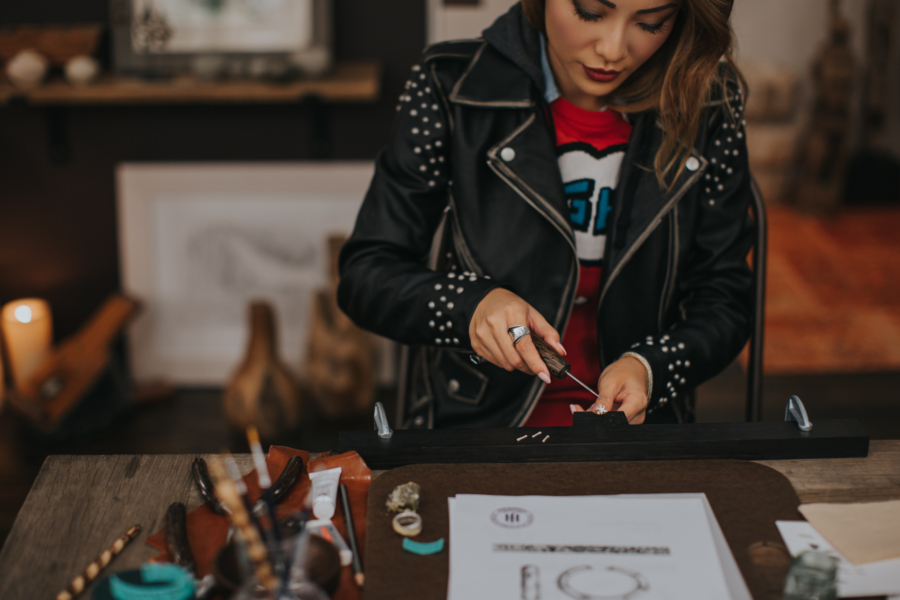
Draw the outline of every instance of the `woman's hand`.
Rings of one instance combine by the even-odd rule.
[[[587,410],[592,410],[601,404],[609,411],[616,410],[624,412],[629,422],[633,424],[640,424],[644,422],[648,405],[647,390],[647,371],[641,362],[632,357],[626,357],[616,361],[603,370],[598,381],[598,392],[601,397]],[[573,412],[583,411],[582,407],[572,404]]]
[[[469,325],[469,334],[473,350],[480,356],[497,366],[509,371],[518,370],[530,375],[537,375],[544,383],[550,384],[549,370],[540,357],[530,337],[525,335],[514,347],[512,337],[507,330],[513,326],[525,326],[557,350],[560,354],[565,355],[565,350],[559,341],[559,335],[537,311],[520,297],[506,289],[496,288],[487,294],[477,306]]]

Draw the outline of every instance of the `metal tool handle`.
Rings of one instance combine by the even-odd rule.
[[[214,486],[205,461],[203,458],[197,457],[192,462],[192,472],[194,481],[201,496],[204,500],[216,514],[225,514],[226,510],[215,495]]]
[[[566,377],[571,369],[571,365],[547,343],[537,335],[531,334],[531,338],[541,358],[547,366],[552,376],[562,379]]]
[[[304,465],[301,456],[294,456],[290,458],[281,474],[272,486],[271,490],[274,502],[279,503],[290,491],[304,473]]]
[[[166,548],[172,561],[176,564],[183,567],[193,575],[196,569],[193,555],[189,545],[186,526],[186,506],[180,502],[171,503],[166,512],[164,529]]]

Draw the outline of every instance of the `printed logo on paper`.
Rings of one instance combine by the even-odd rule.
[[[519,528],[526,527],[534,522],[534,515],[529,511],[525,509],[513,507],[506,507],[495,510],[490,516],[491,520],[497,525],[508,528]]]

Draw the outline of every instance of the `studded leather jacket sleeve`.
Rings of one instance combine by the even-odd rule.
[[[471,350],[467,327],[479,302],[498,283],[455,268],[448,273],[431,270],[426,265],[436,230],[448,205],[448,191],[451,185],[451,126],[444,105],[445,99],[428,64],[422,62],[414,66],[397,106],[397,116],[391,143],[377,158],[375,174],[358,217],[354,233],[342,251],[340,260],[341,280],[338,291],[338,303],[354,321],[371,331],[404,344],[443,347]]]
[[[672,309],[674,318],[669,327],[654,335],[648,335],[632,344],[630,350],[644,358],[650,372],[651,386],[649,409],[651,413],[675,399],[682,399],[687,392],[728,366],[746,341],[749,328],[749,300],[750,274],[746,260],[750,244],[750,223],[747,211],[751,189],[744,128],[742,90],[735,84],[730,90],[730,100],[711,111],[702,154],[707,161],[705,173],[697,185],[700,189],[693,216],[692,233],[677,281]]]

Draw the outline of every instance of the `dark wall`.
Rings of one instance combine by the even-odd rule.
[[[51,302],[57,339],[69,334],[80,325],[107,294],[119,288],[118,245],[116,230],[114,168],[124,161],[270,161],[311,159],[312,111],[308,105],[208,106],[123,107],[68,107],[58,111],[72,154],[65,164],[51,162],[48,146],[50,110],[24,106],[0,106],[0,303],[23,296],[40,296]],[[332,143],[330,159],[372,159],[386,141],[392,121],[397,98],[410,68],[425,44],[425,0],[334,0],[337,59],[379,59],[384,69],[382,96],[377,103],[361,105],[329,105],[326,111]],[[15,23],[107,22],[107,0],[30,0],[26,2],[0,2],[0,25]]]

